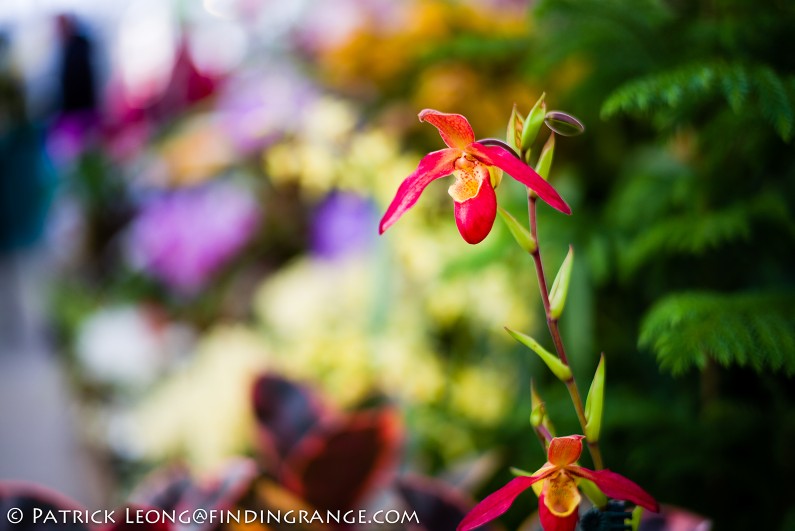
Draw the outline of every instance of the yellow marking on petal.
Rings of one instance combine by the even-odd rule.
[[[539,476],[547,474],[551,471],[560,468],[547,462],[540,468],[531,475],[535,476]],[[543,485],[545,484],[545,480],[540,480],[532,485],[532,489],[533,489],[536,495],[540,497],[543,489]]]
[[[454,174],[457,180],[448,189],[449,195],[457,202],[462,203],[474,197],[478,194],[485,179],[490,179],[490,174],[487,166],[468,156],[464,155],[455,160],[454,168],[455,166]]]
[[[552,514],[559,517],[566,517],[576,510],[581,500],[580,494],[574,479],[562,470],[547,478],[544,482],[543,492],[545,499],[545,504]]]

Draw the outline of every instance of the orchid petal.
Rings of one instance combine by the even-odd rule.
[[[628,501],[645,508],[653,512],[659,512],[659,504],[653,497],[632,481],[619,474],[606,469],[594,471],[573,465],[566,468],[568,472],[594,482],[604,494],[611,498]]]
[[[573,435],[564,437],[555,437],[550,443],[548,450],[548,462],[559,467],[565,467],[574,463],[578,460],[582,451],[582,444],[581,440],[585,437],[581,435]]]
[[[515,478],[498,490],[488,496],[475,506],[458,525],[455,531],[468,531],[476,528],[488,522],[493,520],[506,512],[516,498],[524,491],[536,482],[544,478],[548,473],[534,476],[523,476]]]
[[[454,210],[457,227],[461,235],[468,244],[476,244],[482,241],[489,233],[496,219],[497,207],[496,193],[487,179],[481,185],[477,195],[463,202],[454,202],[455,206]]]
[[[474,131],[465,117],[459,114],[454,114],[444,113],[431,109],[425,109],[418,114],[420,120],[434,125],[438,130],[445,144],[451,148],[464,149],[475,141]]]
[[[577,509],[581,500],[581,497],[575,480],[564,471],[559,472],[544,480],[543,496],[545,500],[544,503],[551,513],[562,518],[568,516]]]
[[[533,190],[546,202],[554,208],[566,214],[571,214],[571,209],[552,186],[547,182],[533,169],[519,160],[513,155],[499,146],[487,146],[477,143],[473,143],[465,150],[483,163],[499,167],[516,180]]]
[[[381,234],[393,224],[409,209],[416,203],[422,192],[432,180],[443,177],[452,173],[454,169],[453,163],[460,155],[460,151],[455,149],[444,149],[427,154],[420,162],[416,170],[403,181],[382,219],[379,228]]]
[[[544,494],[539,499],[539,516],[542,527],[544,531],[574,531],[576,527],[579,517],[578,510],[573,511],[567,517],[561,517],[557,516],[550,511],[546,504]]]

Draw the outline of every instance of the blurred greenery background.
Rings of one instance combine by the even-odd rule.
[[[470,493],[477,499],[509,479],[509,465],[531,470],[545,460],[528,423],[532,376],[561,435],[579,431],[565,390],[531,354],[504,334],[504,325],[547,338],[531,260],[520,253],[499,221],[485,243],[470,248],[457,236],[444,184],[431,185],[415,208],[381,238],[376,236],[378,219],[397,188],[425,153],[443,147],[435,130],[414,118],[423,107],[464,114],[480,137],[502,137],[514,102],[526,113],[543,91],[551,108],[572,113],[586,125],[586,134],[558,142],[551,180],[575,211],[570,218],[540,206],[540,237],[547,269],[555,272],[571,243],[575,250],[574,277],[561,327],[581,386],[590,381],[601,351],[606,353],[608,379],[602,448],[607,466],[635,480],[660,500],[705,515],[721,530],[795,529],[790,477],[795,476],[795,276],[795,155],[795,56],[791,51],[795,4],[783,1],[547,0],[531,4],[515,1],[300,2],[281,10],[266,2],[163,3],[174,50],[163,74],[135,71],[120,58],[108,62],[99,122],[74,133],[53,109],[21,119],[18,99],[3,96],[5,138],[12,123],[44,123],[56,183],[46,189],[53,202],[44,234],[24,248],[46,245],[54,279],[48,292],[54,344],[79,394],[83,436],[109,463],[119,499],[148,469],[178,457],[201,469],[252,448],[247,382],[265,368],[319,386],[336,404],[350,408],[381,392],[399,404],[406,427],[405,468],[439,476],[489,455],[492,462]],[[234,60],[208,55],[198,36],[204,30],[245,45]],[[500,204],[519,217],[525,210],[522,188],[506,178],[497,193]],[[137,24],[148,4],[132,2],[121,28]],[[512,510],[503,519],[513,529],[530,511]]]

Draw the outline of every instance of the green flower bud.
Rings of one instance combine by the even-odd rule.
[[[569,250],[556,276],[549,294],[550,310],[550,315],[553,319],[557,319],[562,315],[565,305],[569,287],[573,262],[573,249],[570,245]]]
[[[542,95],[528,114],[523,127],[520,146],[523,151],[528,152],[536,138],[546,115],[545,92]]]
[[[535,168],[537,173],[545,180],[549,180],[549,173],[553,159],[555,144],[555,135],[552,133],[549,137],[542,150]]]
[[[534,253],[537,248],[537,244],[529,230],[520,223],[509,213],[502,208],[498,206],[498,212],[508,228],[518,245],[525,251],[529,253]]]
[[[597,442],[599,438],[602,420],[604,396],[605,372],[605,358],[603,353],[596,370],[595,375],[586,399],[585,412],[586,421],[585,432],[586,437],[589,442]]]
[[[514,104],[507,128],[506,137],[506,141],[510,147],[512,147],[517,153],[521,152],[522,133],[523,131],[525,121],[521,114],[517,109],[516,103]]]

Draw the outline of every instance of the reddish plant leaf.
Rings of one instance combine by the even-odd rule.
[[[319,510],[339,510],[350,509],[372,489],[391,475],[397,460],[397,453],[400,446],[401,428],[397,413],[391,408],[383,408],[343,416],[319,427],[304,438],[284,462],[281,478],[283,485],[306,500]]]
[[[101,531],[169,531],[173,525],[162,516],[163,509],[150,506],[129,505],[129,506],[116,509],[114,515],[116,522],[100,528]],[[148,511],[155,511],[157,514],[147,517]]]
[[[278,465],[286,455],[327,413],[320,400],[308,389],[276,375],[267,374],[258,378],[254,385],[253,392],[254,411],[258,427],[260,449],[266,462],[274,466]]]
[[[410,510],[416,512],[419,525],[414,524],[413,530],[421,531],[432,531],[444,529],[455,529],[474,505],[470,499],[449,485],[437,479],[416,475],[407,475],[397,480],[396,485],[398,491],[405,501]],[[485,526],[480,529],[487,531],[493,528]]]
[[[258,469],[254,461],[242,458],[231,461],[218,475],[200,483],[195,483],[183,495],[175,510],[178,512],[185,511],[193,512],[197,509],[214,510],[220,511],[232,509],[246,494],[252,486],[258,474]],[[196,524],[191,528],[195,531],[213,529],[218,526],[218,522],[208,522],[202,525]]]
[[[166,510],[173,510],[178,504],[186,492],[193,487],[194,482],[187,468],[182,465],[171,465],[157,470],[145,478],[136,488],[130,496],[130,503],[144,507],[154,507]]]

